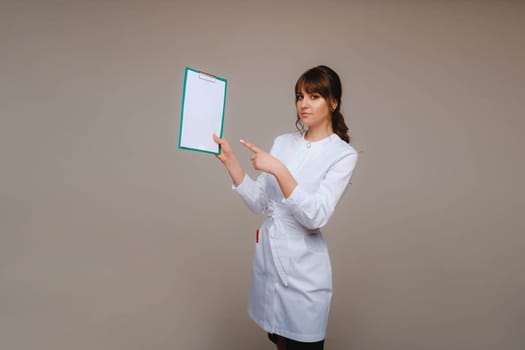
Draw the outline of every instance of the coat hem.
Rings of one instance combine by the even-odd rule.
[[[264,322],[256,317],[248,310],[249,317],[261,328],[268,333],[278,334],[279,335],[296,341],[303,342],[316,342],[321,341],[325,339],[326,335],[325,333],[320,333],[311,335],[311,334],[308,335],[295,333],[284,329],[278,328],[273,328],[265,327]]]

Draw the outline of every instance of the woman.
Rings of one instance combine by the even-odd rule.
[[[277,345],[277,349],[323,349],[332,291],[331,265],[326,244],[320,230],[326,224],[350,181],[357,159],[357,153],[349,144],[348,129],[340,112],[342,88],[338,75],[331,69],[325,66],[318,66],[307,71],[300,76],[295,86],[297,117],[296,126],[299,131],[282,135],[276,138],[269,154],[246,141],[240,143],[252,152],[251,160],[255,169],[262,172],[255,181],[245,173],[226,139],[214,135],[214,139],[221,147],[221,153],[217,157],[226,168],[233,182],[233,188],[249,208],[256,214],[267,212],[267,218],[256,234],[255,254],[252,271],[252,281],[248,311],[251,318],[268,333],[269,338]]]

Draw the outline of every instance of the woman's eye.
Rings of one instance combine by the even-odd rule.
[[[303,99],[303,96],[301,95],[296,95],[296,100],[299,101]]]
[[[318,97],[319,99],[319,95],[312,95],[309,97],[313,100],[317,99]]]

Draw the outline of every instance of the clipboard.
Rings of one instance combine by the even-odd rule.
[[[184,78],[180,121],[179,140],[178,147],[181,149],[216,154],[220,154],[220,146],[212,139],[213,132],[222,138],[226,98],[227,80],[217,76],[188,67],[186,67]]]

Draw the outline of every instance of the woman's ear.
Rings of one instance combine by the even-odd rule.
[[[332,112],[336,110],[338,106],[338,104],[336,100],[332,98],[331,100],[330,98],[330,104],[331,110]]]

